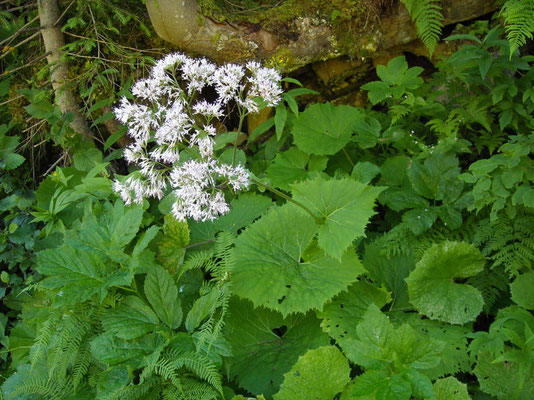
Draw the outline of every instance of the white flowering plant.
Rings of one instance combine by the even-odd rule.
[[[133,140],[125,150],[124,155],[127,162],[140,167],[123,181],[115,180],[114,189],[127,205],[134,203],[141,204],[147,198],[162,198],[171,190],[177,199],[172,207],[172,213],[177,220],[193,219],[199,221],[213,220],[228,212],[229,208],[223,190],[228,188],[236,192],[245,189],[250,185],[250,175],[243,165],[236,162],[235,151],[232,164],[227,164],[217,159],[214,153],[214,140],[218,133],[218,127],[235,112],[239,118],[238,132],[242,127],[245,117],[251,113],[256,113],[266,106],[274,107],[282,100],[281,76],[275,69],[263,67],[258,62],[250,62],[243,66],[235,64],[216,65],[204,59],[191,58],[179,53],[173,53],[156,62],[148,78],[139,81],[132,87],[133,101],[123,97],[114,111],[119,121],[128,127],[127,135]]]

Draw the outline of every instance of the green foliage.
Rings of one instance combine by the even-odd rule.
[[[485,260],[480,251],[473,246],[463,242],[445,242],[440,244],[436,244],[426,251],[406,280],[411,303],[415,306],[418,311],[432,319],[435,319],[454,324],[462,324],[474,320],[481,311],[483,304],[482,296],[478,290],[466,284],[455,283],[454,279],[464,279],[477,274],[484,269]]]
[[[510,44],[510,55],[512,55],[515,51],[526,43],[527,38],[532,39],[532,34],[534,31],[534,3],[530,0],[509,0],[504,3],[500,13],[504,17],[507,34],[507,38]]]
[[[429,51],[431,56],[440,37],[444,18],[441,12],[441,8],[437,1],[438,0],[401,0],[408,10],[416,27],[418,35]]]
[[[511,294],[512,299],[519,305],[524,308],[530,310],[534,309],[534,292],[531,290],[534,286],[534,272],[532,271],[525,274],[520,275],[512,282],[510,286]]]
[[[279,391],[274,397],[275,400],[304,400],[312,398],[319,400],[329,400],[339,393],[350,380],[349,376],[350,370],[348,361],[336,347],[332,346],[328,346],[309,351],[299,358],[297,362],[289,372],[284,375],[284,380]]]

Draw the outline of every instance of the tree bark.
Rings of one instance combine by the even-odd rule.
[[[93,135],[85,119],[81,113],[74,95],[72,91],[66,85],[69,75],[69,67],[67,62],[61,59],[61,49],[65,44],[64,38],[60,28],[56,25],[60,17],[59,7],[56,0],[38,0],[38,4],[39,16],[41,24],[41,31],[46,52],[49,53],[47,60],[51,70],[51,81],[55,94],[55,101],[62,113],[73,113],[74,119],[70,124],[72,129],[86,139],[92,140]]]

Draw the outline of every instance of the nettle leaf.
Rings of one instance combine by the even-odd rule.
[[[106,331],[114,334],[121,339],[134,339],[143,335],[153,330],[159,322],[157,315],[139,298],[134,296],[128,296],[120,305],[109,310],[102,317],[102,323]]]
[[[312,313],[291,315],[285,318],[279,313],[260,308],[254,309],[251,303],[234,298],[230,301],[229,316],[226,322],[226,337],[232,347],[233,356],[228,363],[231,377],[236,379],[239,385],[254,394],[263,394],[268,398],[278,391],[283,379],[283,374],[287,373],[297,361],[298,357],[310,349],[330,345],[330,337],[321,331],[318,320]]]
[[[189,229],[186,221],[178,221],[170,214],[164,218],[163,235],[158,243],[158,260],[167,268],[174,271],[183,261],[185,253],[185,248],[189,243]]]
[[[293,126],[292,133],[296,146],[301,150],[309,154],[326,155],[331,155],[336,153],[342,149],[350,140],[353,130],[353,124],[363,118],[363,113],[356,108],[346,105],[341,105],[335,106],[330,103],[317,103],[310,106],[298,116]]]
[[[291,370],[284,375],[284,379],[279,393],[274,396],[274,400],[330,400],[344,388],[350,380],[350,369],[348,361],[336,347],[332,346],[326,346],[313,350],[309,350],[305,355],[301,356]]]
[[[365,272],[354,251],[345,252],[338,260],[326,255],[311,242],[320,228],[309,215],[300,213],[293,204],[287,204],[281,207],[274,208],[251,226],[237,238],[234,250],[234,267],[231,275],[233,292],[239,296],[251,300],[257,306],[263,306],[280,312],[285,316],[293,312],[305,312],[313,308],[322,310],[323,304],[356,280],[358,275]],[[305,252],[310,245],[310,250]]]
[[[467,389],[467,385],[462,383],[455,378],[451,376],[446,378],[437,380],[433,386],[434,390],[435,400],[470,400]]]
[[[374,207],[374,202],[383,188],[368,186],[352,179],[326,180],[322,178],[300,183],[293,186],[293,198],[307,207],[316,215],[322,218],[323,222],[319,229],[318,238],[318,245],[328,254],[339,259],[355,239],[365,236],[365,228],[371,216],[375,214]]]
[[[357,325],[371,304],[374,304],[381,308],[390,301],[390,294],[384,290],[373,285],[365,281],[358,281],[352,285],[345,291],[336,296],[331,302],[325,305],[322,311],[316,313],[318,317],[322,319],[321,325],[322,329],[330,335],[343,349],[343,341],[357,335],[356,330]]]
[[[180,325],[183,315],[180,300],[178,296],[178,290],[169,272],[159,266],[152,269],[147,275],[144,284],[144,291],[147,298],[160,320],[172,329],[177,329]]]
[[[474,320],[482,310],[483,300],[481,293],[475,288],[469,285],[455,282],[454,279],[463,279],[476,275],[484,269],[485,259],[478,249],[472,245],[464,242],[444,242],[433,246],[425,252],[413,271],[406,280],[411,302],[419,312],[431,318],[454,324],[462,324]]]
[[[40,282],[40,286],[50,289],[62,289],[62,296],[71,304],[85,301],[90,297],[106,287],[106,278],[112,274],[114,269],[103,262],[102,258],[95,252],[80,250],[67,246],[63,246],[55,249],[48,249],[37,253],[37,271],[41,274],[47,276],[44,280]]]
[[[529,310],[534,310],[534,271],[529,272],[518,276],[510,285],[512,300],[519,305]]]

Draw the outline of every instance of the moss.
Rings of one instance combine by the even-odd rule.
[[[277,0],[235,0],[231,2],[226,0],[198,0],[203,14],[221,21],[258,23],[266,30],[274,33],[278,36],[289,41],[298,40],[300,32],[294,21],[303,17],[308,17],[330,26],[334,35],[335,47],[339,52],[353,56],[359,56],[374,52],[371,48],[377,39],[365,38],[372,29],[373,25],[378,21],[379,7],[383,0],[333,0],[329,1],[319,0],[286,0],[281,3]],[[282,52],[271,59],[272,64],[300,64],[297,62],[287,61],[283,58],[288,58],[289,54]]]

